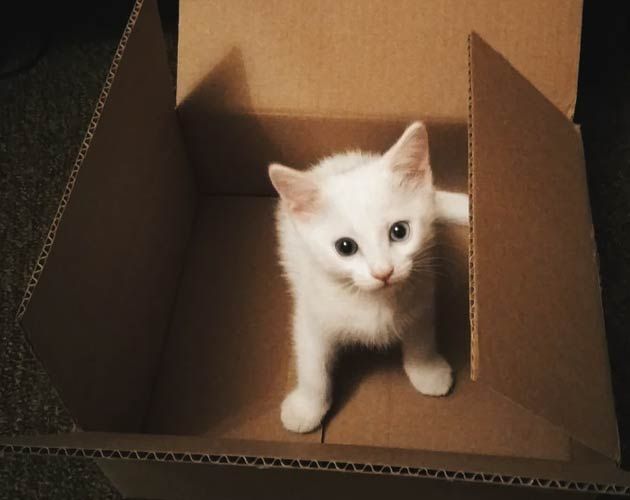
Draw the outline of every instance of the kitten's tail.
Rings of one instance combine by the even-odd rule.
[[[436,218],[438,222],[448,223],[462,225],[469,225],[469,200],[468,195],[464,194],[437,190],[435,194],[436,212]]]

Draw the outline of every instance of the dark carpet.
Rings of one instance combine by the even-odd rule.
[[[72,425],[39,363],[35,360],[14,321],[15,312],[89,120],[131,5],[131,1],[91,1],[34,5],[29,3],[18,13],[0,11],[0,434],[55,432],[70,429]],[[614,384],[625,463],[630,463],[630,259],[630,26],[629,3],[586,1],[576,122],[582,123],[595,228],[600,255],[603,295]],[[119,497],[93,463],[85,460],[40,457],[0,456],[0,499],[107,499]],[[161,6],[171,60],[174,61],[177,0],[164,1]]]

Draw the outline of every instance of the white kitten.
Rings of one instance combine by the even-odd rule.
[[[415,122],[409,126],[395,145],[383,155],[353,152],[329,157],[304,173],[274,163],[268,168],[271,181],[280,195],[277,217],[281,259],[294,297],[293,335],[297,373],[297,386],[282,403],[281,418],[286,429],[297,432],[309,432],[318,427],[331,404],[331,376],[336,350],[345,343],[385,346],[395,341],[402,341],[404,369],[414,387],[423,394],[437,396],[448,394],[453,382],[451,366],[437,352],[434,332],[433,275],[429,268],[433,224],[439,217],[459,223],[468,223],[468,196],[437,191],[433,187],[427,132],[423,123]]]

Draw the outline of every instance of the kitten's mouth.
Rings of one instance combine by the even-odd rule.
[[[389,289],[394,288],[401,284],[403,280],[398,279],[400,280],[389,280],[383,283],[379,288],[380,289]]]
[[[386,281],[385,281],[383,286],[386,287],[394,287],[401,284],[405,282],[408,276],[404,273],[400,273],[395,275],[391,277]]]
[[[388,281],[383,281],[378,284],[372,285],[368,287],[362,287],[357,284],[354,285],[358,288],[368,292],[373,292],[377,293],[390,291],[396,288],[404,282],[404,278],[403,277],[386,280]]]

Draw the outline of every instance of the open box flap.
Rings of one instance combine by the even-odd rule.
[[[466,39],[471,30],[478,32],[496,47],[566,115],[572,116],[576,97],[582,2],[574,0],[481,0],[475,1],[445,0],[403,0],[343,1],[278,0],[262,2],[254,0],[180,0],[177,105],[191,98],[212,101],[216,109],[243,112],[339,116],[416,116],[467,121]],[[220,78],[208,81],[207,76],[221,66]]]
[[[29,339],[68,408],[82,428],[97,430],[139,431],[146,412],[176,289],[186,243],[192,223],[195,195],[174,107],[173,85],[167,62],[156,1],[137,2],[126,27],[46,241],[26,291],[20,314]]]
[[[471,272],[471,312],[473,335],[473,377],[564,429],[576,439],[611,458],[619,459],[619,448],[600,293],[597,261],[580,135],[572,123],[524,77],[478,36],[474,34],[470,38],[471,104],[470,136],[472,213]]]

